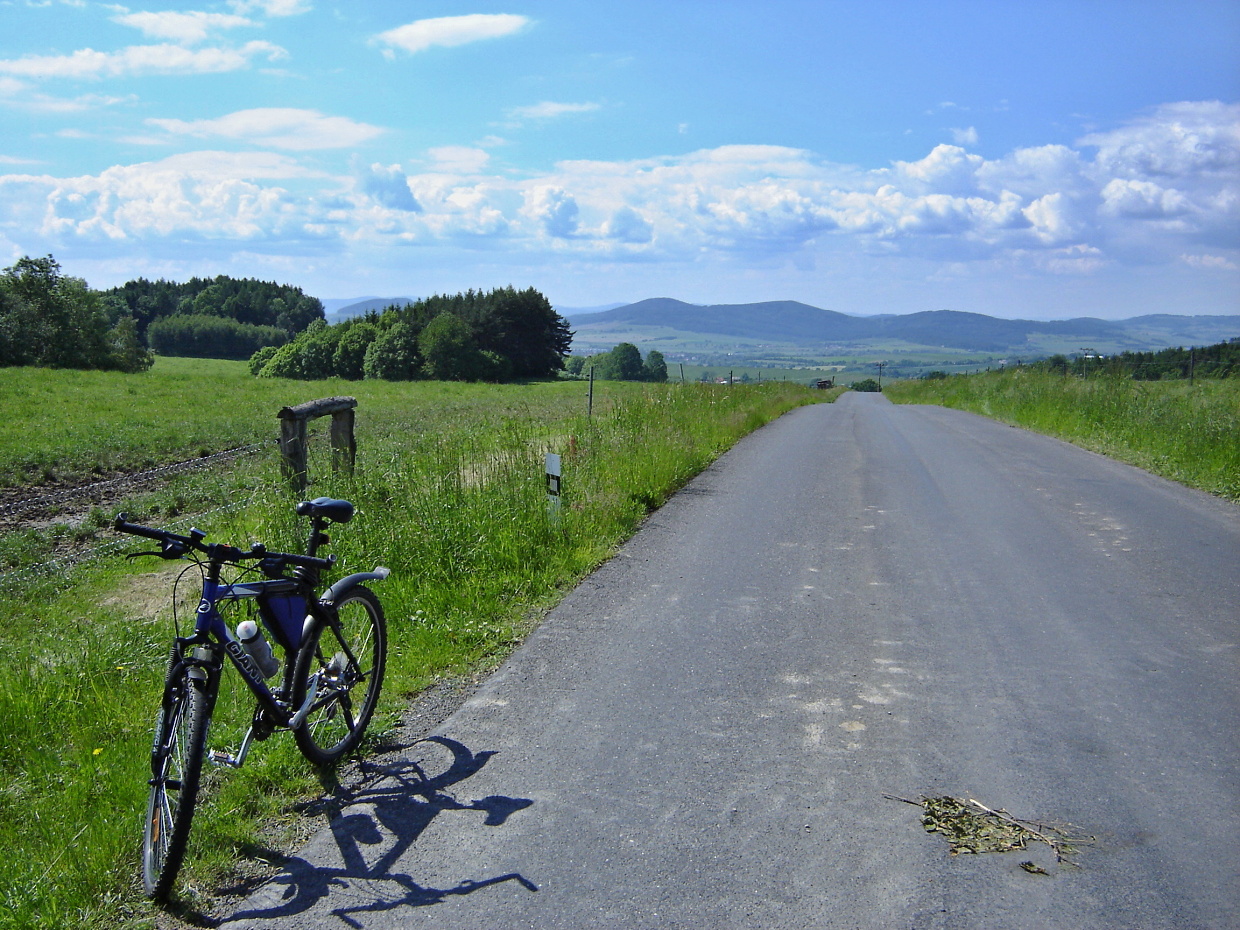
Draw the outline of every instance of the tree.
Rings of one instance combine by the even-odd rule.
[[[378,331],[374,324],[364,320],[354,322],[342,333],[337,343],[333,362],[333,366],[336,376],[350,380],[361,380],[365,375],[364,367],[366,352],[378,336]]]
[[[142,345],[138,335],[137,324],[133,317],[126,315],[118,320],[109,333],[110,352],[117,368],[122,371],[129,372],[146,371],[153,365],[154,355]]]
[[[563,368],[563,358],[570,349],[572,334],[565,319],[555,312],[547,298],[532,287],[519,292],[509,287],[491,292],[478,301],[477,319],[474,325],[475,338],[479,349],[496,352],[509,360],[514,378],[550,377]]]
[[[147,328],[147,338],[152,350],[163,356],[238,359],[246,359],[265,346],[280,346],[288,340],[287,333],[275,327],[247,324],[223,317],[197,314],[187,315],[178,314],[156,320]]]
[[[662,354],[657,350],[652,349],[648,354],[643,366],[643,379],[650,382],[663,383],[667,381],[668,375],[666,363]]]
[[[277,348],[258,372],[258,376],[269,378],[279,378],[300,379],[304,378],[302,366],[302,355],[296,343],[291,342]]]
[[[427,377],[438,380],[480,380],[488,366],[474,341],[470,325],[453,313],[443,313],[433,319],[422,331],[418,338],[418,346],[423,359],[423,370]]]
[[[364,376],[369,379],[379,379],[401,381],[419,378],[421,366],[417,334],[412,326],[404,322],[398,322],[381,332],[366,350],[363,364]]]
[[[595,369],[596,377],[603,380],[638,381],[644,379],[645,371],[640,352],[633,343],[621,343],[609,351],[591,359]]]
[[[308,380],[314,380],[330,378],[334,372],[333,364],[341,331],[338,327],[329,327],[322,319],[312,321],[306,329],[294,342],[301,355],[302,377]]]
[[[49,254],[42,258],[24,257],[0,274],[0,363],[11,365],[39,365],[58,368],[114,369],[126,364],[114,353],[110,332],[109,307],[100,292],[92,290],[82,279],[63,275],[59,263]]]

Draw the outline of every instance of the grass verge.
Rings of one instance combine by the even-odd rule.
[[[231,430],[273,431],[277,407],[338,392],[358,395],[359,462],[355,476],[331,475],[320,452],[311,462],[312,494],[345,497],[357,503],[359,516],[334,534],[332,549],[348,572],[386,564],[394,574],[376,588],[388,614],[391,636],[388,677],[374,734],[398,718],[402,701],[441,676],[492,665],[509,652],[560,594],[610,554],[648,513],[739,438],[794,406],[821,400],[821,394],[788,383],[738,387],[596,385],[595,417],[586,419],[580,383],[517,386],[321,384],[263,384],[266,394],[233,404],[227,390],[231,376],[214,369],[227,402],[190,404],[194,381],[180,376],[181,390],[134,376],[94,389],[109,392],[85,441],[109,432],[109,417],[152,422],[167,440],[146,446],[138,457],[175,457],[185,434],[217,446],[236,442]],[[10,852],[0,883],[0,927],[156,926],[158,912],[142,899],[138,880],[139,826],[147,789],[150,730],[171,631],[169,597],[178,563],[128,562],[113,556],[50,576],[27,573],[0,593],[3,650],[16,660],[0,681],[0,815]],[[260,743],[241,772],[211,772],[180,885],[180,906],[191,912],[207,903],[215,887],[287,846],[307,803],[331,784],[333,775],[307,766],[286,737]],[[273,456],[210,478],[216,501],[237,500],[236,506],[192,519],[211,538],[295,548],[304,532],[290,512],[294,499],[280,486]],[[211,740],[213,747],[236,749],[251,707],[241,695],[224,693]],[[542,455],[550,450],[564,455],[564,503],[557,518],[546,507]],[[136,519],[162,523],[171,512],[158,492],[126,503]],[[262,424],[230,419],[231,407],[261,408]],[[193,420],[216,417],[223,426],[193,435]],[[126,400],[163,391],[158,406]],[[27,468],[18,453],[4,447],[19,474]],[[196,601],[192,577],[178,592]]]
[[[1240,380],[1217,380],[1141,382],[1119,377],[1073,378],[1025,369],[927,381],[899,381],[885,387],[885,393],[893,402],[936,404],[974,412],[1056,437],[1233,501],[1240,501]]]

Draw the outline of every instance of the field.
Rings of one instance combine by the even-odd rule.
[[[9,413],[0,433],[0,476],[12,495],[31,494],[30,484],[73,482],[258,442],[262,448],[222,469],[196,473],[94,507],[83,521],[66,513],[0,536],[0,641],[11,661],[0,685],[0,812],[10,861],[0,880],[0,927],[156,926],[156,911],[141,898],[138,876],[140,812],[145,803],[151,726],[172,628],[170,598],[177,563],[122,560],[105,522],[116,510],[127,509],[133,519],[184,531],[193,524],[215,539],[293,549],[303,542],[275,458],[276,410],[311,398],[343,394],[357,397],[358,468],[353,477],[331,473],[322,435],[312,440],[310,495],[353,499],[359,516],[333,534],[332,550],[350,571],[386,564],[393,576],[377,586],[388,615],[391,637],[388,677],[370,745],[379,745],[399,720],[404,700],[445,674],[480,673],[502,659],[560,594],[610,554],[650,511],[740,437],[792,407],[832,397],[787,382],[733,387],[596,383],[593,416],[587,419],[585,385],[571,381],[502,386],[429,383],[300,382],[252,380],[240,364],[162,359],[150,373],[132,375],[0,369],[0,387]],[[287,738],[260,743],[241,772],[214,773],[195,827],[177,908],[184,920],[201,922],[215,890],[253,874],[326,816],[312,802],[333,790],[335,775],[308,767]],[[225,692],[211,743],[235,750],[249,715],[246,705]],[[556,517],[548,511],[543,478],[543,453],[564,455],[564,504]],[[84,548],[96,557],[46,572],[38,565],[54,549],[66,555]]]
[[[1240,501],[1240,383],[1234,379],[1218,380],[1139,382],[1123,377],[1064,378],[1058,374],[1010,368],[1002,372],[925,381],[903,381],[884,385],[887,396],[897,403],[930,403],[967,410],[1051,435],[1233,501]]]

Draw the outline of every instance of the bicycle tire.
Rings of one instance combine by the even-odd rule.
[[[380,601],[370,589],[358,585],[341,597],[335,607],[333,620],[320,619],[311,628],[297,655],[294,677],[292,705],[296,708],[302,706],[314,681],[319,682],[314,708],[294,734],[298,747],[307,759],[316,765],[326,765],[341,759],[358,745],[372,716],[380,694],[386,661],[386,623]],[[362,686],[360,702],[354,700],[358,685]]]
[[[188,668],[169,677],[165,701],[156,717],[155,736],[152,754],[152,774],[143,837],[143,878],[146,894],[157,900],[167,899],[183,862],[199,788],[210,722],[210,703],[207,682],[190,676]]]

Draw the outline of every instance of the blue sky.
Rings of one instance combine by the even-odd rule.
[[[665,296],[701,304],[793,299],[852,314],[949,309],[1034,318],[1125,317],[1157,312],[1240,314],[1240,5],[1230,0],[1049,0],[609,2],[333,2],[329,0],[229,0],[121,5],[83,0],[0,0],[0,262],[52,252],[67,272],[105,288],[135,277],[250,276],[295,284],[322,298],[429,294],[512,284],[537,287],[563,308]]]

